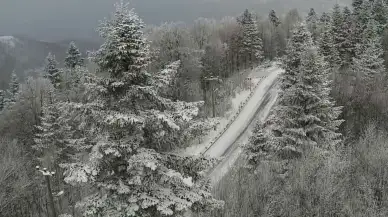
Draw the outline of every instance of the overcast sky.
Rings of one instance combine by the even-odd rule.
[[[113,4],[118,0],[0,0],[0,35],[23,34],[42,40],[59,40],[73,38],[89,38],[97,36],[93,29],[97,26],[98,21],[109,15],[113,10]],[[281,11],[289,8],[302,7],[301,10],[311,7],[320,7],[326,3],[331,6],[334,0],[131,0],[133,6],[146,23],[151,24],[159,24],[166,21],[182,21],[189,22],[198,17],[211,17],[218,18],[228,15],[232,16],[240,12],[245,8],[251,8],[267,12],[272,6]],[[294,4],[298,1],[298,5]]]

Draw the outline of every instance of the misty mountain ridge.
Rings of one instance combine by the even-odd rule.
[[[84,56],[86,56],[86,52],[92,50],[99,48],[99,43],[91,41],[81,40],[67,40],[56,42],[48,42],[36,40],[26,36],[16,35],[12,36],[0,36],[0,89],[4,89],[8,84],[10,76],[13,71],[21,78],[28,77],[29,71],[40,68],[44,65],[44,61],[50,51],[55,56],[61,67],[64,60],[68,46],[71,41],[75,41],[75,42]]]

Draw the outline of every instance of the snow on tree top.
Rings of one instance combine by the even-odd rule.
[[[6,44],[8,46],[14,48],[16,45],[16,43],[19,43],[19,40],[12,36],[0,36],[0,43]]]

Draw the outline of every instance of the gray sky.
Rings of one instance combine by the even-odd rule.
[[[43,40],[59,40],[73,38],[89,38],[97,36],[94,30],[100,20],[109,15],[113,10],[113,4],[118,0],[0,0],[0,35],[22,34]],[[331,7],[335,0],[131,0],[133,6],[146,23],[151,24],[159,24],[166,21],[182,21],[189,22],[200,16],[218,18],[228,15],[232,16],[240,12],[246,8],[251,8],[261,12],[266,13],[270,8],[274,8],[280,11],[297,7],[302,7],[301,10],[311,7],[317,7],[318,11],[324,5]]]

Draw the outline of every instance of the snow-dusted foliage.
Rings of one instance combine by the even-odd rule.
[[[306,18],[307,27],[310,32],[312,36],[313,41],[316,42],[318,37],[318,17],[314,9],[315,8],[311,8]]]
[[[128,7],[128,4],[121,1],[122,2],[115,4],[116,10],[111,19],[106,19],[103,21],[98,29],[101,37],[105,39],[104,43],[94,55],[94,58],[101,71],[109,72],[112,78],[120,78],[124,76],[127,79],[131,80],[138,76],[137,74],[147,66],[149,58],[149,46],[147,43],[146,39],[143,35],[142,29],[144,28],[143,22],[133,10]]]
[[[248,144],[244,145],[245,152],[248,165],[247,167],[253,169],[254,169],[264,160],[266,160],[272,150],[271,151],[271,146],[269,142],[268,143],[268,138],[266,134],[266,132],[264,132],[264,127],[260,124],[258,124],[255,128],[252,133],[253,133],[249,140]]]
[[[299,62],[294,61],[292,67],[294,73],[292,81],[288,77],[287,68],[285,68],[286,72],[282,75],[282,87],[278,103],[269,121],[274,136],[271,140],[272,145],[277,149],[277,153],[283,158],[291,158],[301,156],[306,148],[310,146],[317,146],[326,149],[333,149],[341,141],[340,134],[335,133],[342,121],[338,120],[340,113],[340,107],[335,107],[333,100],[329,96],[330,91],[327,65],[313,47],[305,43],[304,48],[294,49],[289,49],[296,45],[291,42],[297,39],[291,39],[288,50],[288,55],[285,59],[284,66],[289,66],[289,59],[293,58]],[[305,30],[299,26],[299,34],[294,34],[294,36],[306,35]],[[310,41],[308,34],[304,41]]]
[[[51,81],[54,86],[55,87],[59,87],[61,80],[61,76],[60,71],[57,66],[58,64],[58,62],[56,60],[54,55],[50,53],[49,53],[46,59],[44,70],[46,73],[46,77]]]
[[[70,69],[74,69],[77,66],[83,66],[84,64],[84,59],[83,59],[81,54],[75,43],[76,42],[71,42],[67,51],[67,55],[65,58],[65,66]]]
[[[88,79],[84,81],[82,90],[83,100],[77,102],[69,101],[55,103],[43,120],[38,137],[39,146],[44,147],[51,143],[52,134],[57,134],[65,146],[67,156],[61,161],[66,182],[74,185],[86,183],[97,189],[96,193],[84,198],[79,205],[84,211],[84,216],[182,216],[187,211],[203,211],[220,207],[222,203],[212,198],[210,184],[204,177],[203,171],[216,162],[205,158],[183,157],[172,155],[167,152],[184,145],[184,139],[192,137],[190,133],[201,127],[201,121],[198,117],[202,102],[191,102],[173,101],[162,96],[160,91],[169,85],[179,63],[174,63],[162,72],[153,76],[144,71],[147,61],[147,45],[141,33],[142,22],[134,12],[122,2],[116,6],[116,12],[112,20],[105,20],[101,31],[105,41],[94,60],[100,65],[101,69],[110,73],[110,78],[99,78],[91,74]]]
[[[6,106],[6,99],[5,92],[2,90],[0,90],[0,113]]]
[[[261,61],[263,57],[263,47],[262,40],[260,37],[259,30],[252,13],[251,14],[248,10],[244,10],[246,11],[237,19],[241,27],[241,36],[240,40],[241,45],[240,50],[240,54],[244,59],[246,64],[250,65]]]
[[[378,27],[377,22],[371,19],[368,24],[367,28],[364,30],[363,37],[363,44],[357,45],[356,50],[357,55],[353,59],[352,71],[355,76],[359,76],[363,78],[367,85],[369,89],[373,89],[374,86],[377,79],[384,75],[385,71],[384,61],[383,57],[384,53],[381,43],[381,39],[378,34]]]
[[[293,32],[292,37],[289,41],[286,50],[286,54],[283,60],[282,64],[285,71],[281,77],[281,89],[283,92],[287,92],[286,90],[297,82],[299,72],[299,68],[301,60],[302,53],[311,48],[313,44],[311,37],[311,35],[308,31],[305,23],[299,23],[296,27]]]
[[[15,103],[16,101],[17,96],[19,92],[20,87],[20,83],[19,83],[17,75],[13,72],[11,75],[11,80],[9,84],[9,89],[8,87],[7,93],[8,97],[6,97],[6,104],[10,105]]]

